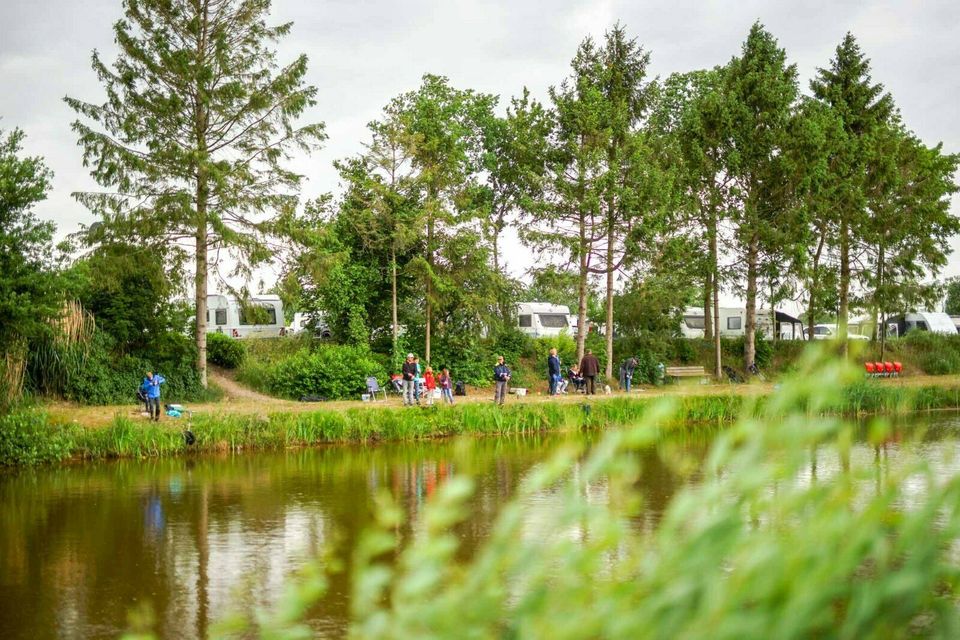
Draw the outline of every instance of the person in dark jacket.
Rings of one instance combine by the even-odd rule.
[[[620,368],[620,388],[629,393],[631,389],[632,379],[634,372],[638,365],[638,360],[635,356],[631,356],[622,362]]]
[[[495,403],[502,406],[504,403],[509,381],[511,376],[511,371],[505,364],[503,356],[497,356],[497,365],[494,367],[493,374],[495,385]]]
[[[412,406],[414,402],[416,389],[417,367],[414,354],[409,353],[405,361],[402,366],[402,372],[403,392],[404,406]]]
[[[597,357],[588,348],[580,363],[579,370],[585,381],[586,385],[586,393],[589,395],[595,395],[595,381],[596,377],[599,373],[600,366]]]
[[[549,395],[554,396],[558,394],[558,385],[562,377],[562,372],[561,363],[556,348],[551,348],[549,354],[547,362],[548,366]]]

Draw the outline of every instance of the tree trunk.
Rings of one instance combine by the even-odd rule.
[[[391,246],[391,295],[392,331],[393,347],[395,350],[399,337],[398,312],[397,272],[396,251],[396,246]]]
[[[716,212],[714,211],[710,221],[709,235],[710,239],[710,265],[713,302],[713,322],[714,370],[716,378],[722,378],[722,353],[719,302],[719,266]]]
[[[840,282],[838,318],[838,338],[840,342],[841,355],[845,358],[848,353],[848,324],[850,275],[849,239],[848,235],[849,231],[848,222],[843,218],[840,228]]]
[[[578,296],[578,324],[576,346],[576,358],[578,363],[582,360],[585,348],[585,342],[587,330],[587,322],[586,318],[587,300],[588,270],[587,257],[588,251],[586,233],[586,214],[581,212],[579,218],[579,230],[580,234],[579,245],[579,273]]]
[[[885,356],[885,333],[884,329],[886,323],[885,319],[886,315],[881,292],[884,285],[885,269],[885,254],[882,245],[879,250],[878,263],[878,280],[875,309],[880,311],[880,320],[875,322],[876,330],[879,334],[880,338],[880,360],[884,362]]]
[[[427,365],[430,365],[431,349],[432,313],[432,281],[434,261],[433,249],[434,221],[432,215],[428,213],[427,226],[427,259],[429,270],[426,285],[425,316],[425,349],[424,358]]]
[[[612,378],[614,355],[613,351],[614,333],[614,323],[613,319],[614,305],[614,249],[615,237],[613,225],[610,224],[608,230],[608,242],[606,260],[606,351],[607,359],[605,371],[605,375],[608,380]]]
[[[744,366],[748,370],[755,362],[755,348],[757,285],[758,257],[759,251],[757,234],[754,233],[749,242],[747,256],[747,272],[745,332]]]
[[[196,238],[195,283],[195,299],[196,313],[195,326],[197,353],[197,367],[200,383],[203,387],[207,388],[207,364],[206,360],[207,346],[206,332],[207,328],[207,247],[206,216],[206,202],[205,195],[201,205],[198,197],[198,216],[202,221],[198,226]],[[198,188],[198,195],[202,191]]]
[[[713,320],[712,316],[713,278],[712,270],[708,265],[708,271],[704,280],[704,294],[703,298],[704,320],[704,340],[710,342],[713,338]]]
[[[196,190],[196,231],[195,242],[196,246],[195,263],[195,332],[197,351],[197,371],[201,387],[207,388],[207,341],[206,336],[208,307],[207,302],[207,293],[208,265],[207,261],[209,184],[205,164],[207,160],[207,146],[206,133],[208,120],[205,101],[206,97],[203,85],[196,88],[194,122],[197,147]],[[208,18],[208,7],[204,6],[201,17],[202,23],[197,53],[198,62],[202,61],[205,55]]]
[[[816,306],[816,296],[819,285],[819,264],[824,243],[824,234],[821,232],[817,250],[814,255],[807,314],[807,340],[810,341],[814,340],[813,333],[813,329],[815,324]]]

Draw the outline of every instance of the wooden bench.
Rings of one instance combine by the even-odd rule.
[[[666,367],[665,374],[667,378],[679,380],[681,378],[700,378],[702,382],[709,377],[703,366],[677,366],[673,367]]]

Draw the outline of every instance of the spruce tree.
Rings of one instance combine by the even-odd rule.
[[[837,48],[829,68],[821,68],[810,84],[815,97],[827,106],[839,123],[841,133],[829,158],[829,177],[822,196],[827,199],[826,206],[835,214],[829,222],[839,261],[838,272],[838,334],[845,352],[852,285],[857,275],[853,266],[860,261],[859,248],[868,224],[868,210],[871,205],[868,184],[871,168],[879,160],[871,155],[876,148],[870,141],[889,123],[894,111],[893,101],[880,84],[872,83],[869,61],[864,56],[852,34],[848,33]]]
[[[283,166],[293,150],[312,151],[325,137],[322,123],[297,126],[296,121],[315,101],[316,89],[306,84],[307,60],[303,54],[287,65],[279,65],[272,45],[290,32],[291,24],[267,25],[271,0],[125,0],[124,17],[113,26],[120,54],[110,66],[94,51],[92,65],[105,90],[106,100],[99,104],[68,97],[66,101],[81,117],[72,125],[84,150],[84,162],[104,191],[75,194],[78,199],[102,219],[99,235],[166,246],[186,246],[193,255],[196,322],[197,366],[202,383],[206,385],[206,329],[208,272],[223,251],[235,258],[237,273],[244,274],[273,255],[268,238],[294,216],[301,176]]]

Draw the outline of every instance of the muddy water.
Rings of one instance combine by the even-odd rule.
[[[425,502],[446,478],[468,472],[477,482],[471,517],[457,528],[465,558],[486,538],[497,512],[532,466],[571,439],[596,439],[596,433],[310,449],[292,452],[84,464],[0,474],[0,638],[115,638],[127,629],[130,611],[149,611],[158,635],[165,638],[207,637],[209,625],[238,603],[263,606],[274,601],[288,575],[328,543],[336,540],[344,558],[371,520],[377,491],[389,490],[408,515],[398,534],[403,541],[415,534]],[[687,482],[697,482],[697,473],[680,478],[665,460],[679,451],[703,460],[714,432],[698,428],[641,452],[643,474],[638,485],[645,498],[646,512],[636,525],[652,528],[672,496]],[[926,428],[920,451],[939,465],[944,475],[957,472],[951,453],[958,448],[960,416],[913,419]],[[311,614],[311,625],[324,637],[343,636],[348,622],[348,571],[333,576],[328,595]],[[894,465],[899,451],[895,442],[880,452],[861,442],[850,453],[863,464]],[[808,474],[826,478],[851,462],[814,454]],[[548,506],[558,498],[550,491],[532,498]]]

